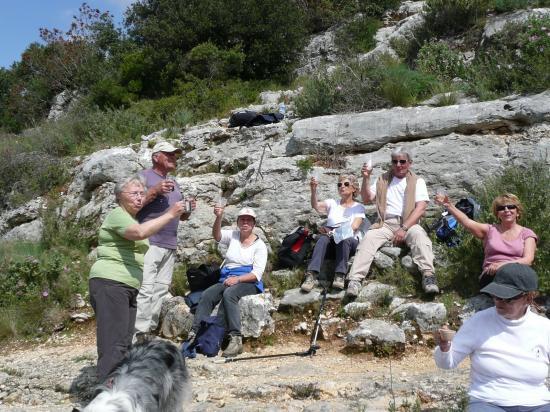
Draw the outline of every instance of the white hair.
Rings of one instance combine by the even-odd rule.
[[[412,162],[412,154],[410,153],[411,152],[404,149],[404,148],[400,146],[392,150],[391,155],[391,157],[406,156],[409,162]]]

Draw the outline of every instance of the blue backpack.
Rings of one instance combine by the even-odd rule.
[[[217,356],[222,344],[225,333],[225,328],[221,324],[220,319],[216,316],[211,316],[204,320],[201,321],[197,334],[193,342],[185,341],[182,347],[182,352],[185,357],[192,358],[196,357],[197,352],[209,357]]]

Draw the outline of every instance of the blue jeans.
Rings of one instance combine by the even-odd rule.
[[[550,403],[542,405],[530,407],[524,406],[500,406],[473,398],[471,398],[469,404],[468,408],[468,412],[550,412]]]
[[[332,237],[322,234],[318,238],[313,251],[311,260],[306,270],[319,273],[327,252],[334,248],[336,264],[335,272],[340,273],[345,275],[347,272],[348,259],[355,253],[359,241],[355,238],[348,238],[337,244],[334,241]]]

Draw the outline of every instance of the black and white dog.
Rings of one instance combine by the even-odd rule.
[[[184,358],[176,346],[169,342],[161,340],[155,340],[142,343],[132,347],[125,358],[107,380],[108,384],[98,387],[99,393],[82,412],[182,412],[184,403],[188,403],[191,393],[188,374],[186,368]]]

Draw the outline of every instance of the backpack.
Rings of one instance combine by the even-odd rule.
[[[229,127],[240,127],[244,126],[249,127],[280,122],[284,117],[284,115],[280,113],[272,113],[260,114],[257,112],[250,110],[242,110],[244,111],[239,111],[232,114],[229,120]]]
[[[182,352],[185,357],[194,358],[197,352],[202,354],[208,357],[212,357],[216,356],[221,348],[222,343],[225,333],[225,328],[221,324],[220,319],[216,316],[209,316],[206,320],[202,320],[200,323],[199,329],[193,342],[186,341],[182,347]]]
[[[437,239],[441,242],[446,244],[449,247],[454,247],[460,245],[461,237],[458,231],[458,223],[454,217],[445,210],[437,221],[432,225],[430,229],[435,231]],[[467,215],[471,220],[478,216],[480,210],[480,206],[473,198],[465,198],[459,200],[454,206]]]
[[[285,236],[277,253],[278,259],[278,264],[280,268],[294,268],[300,265],[306,258],[312,248],[313,239],[307,228],[300,226],[289,234]]]
[[[197,267],[190,267],[186,273],[189,285],[189,287],[191,292],[200,291],[204,290],[213,285],[217,283],[220,277],[220,268],[218,264],[213,263],[211,264],[202,264]]]
[[[257,112],[249,110],[242,110],[244,111],[239,111],[232,114],[229,120],[229,127],[237,127],[248,126],[251,121],[255,119],[258,114]]]

